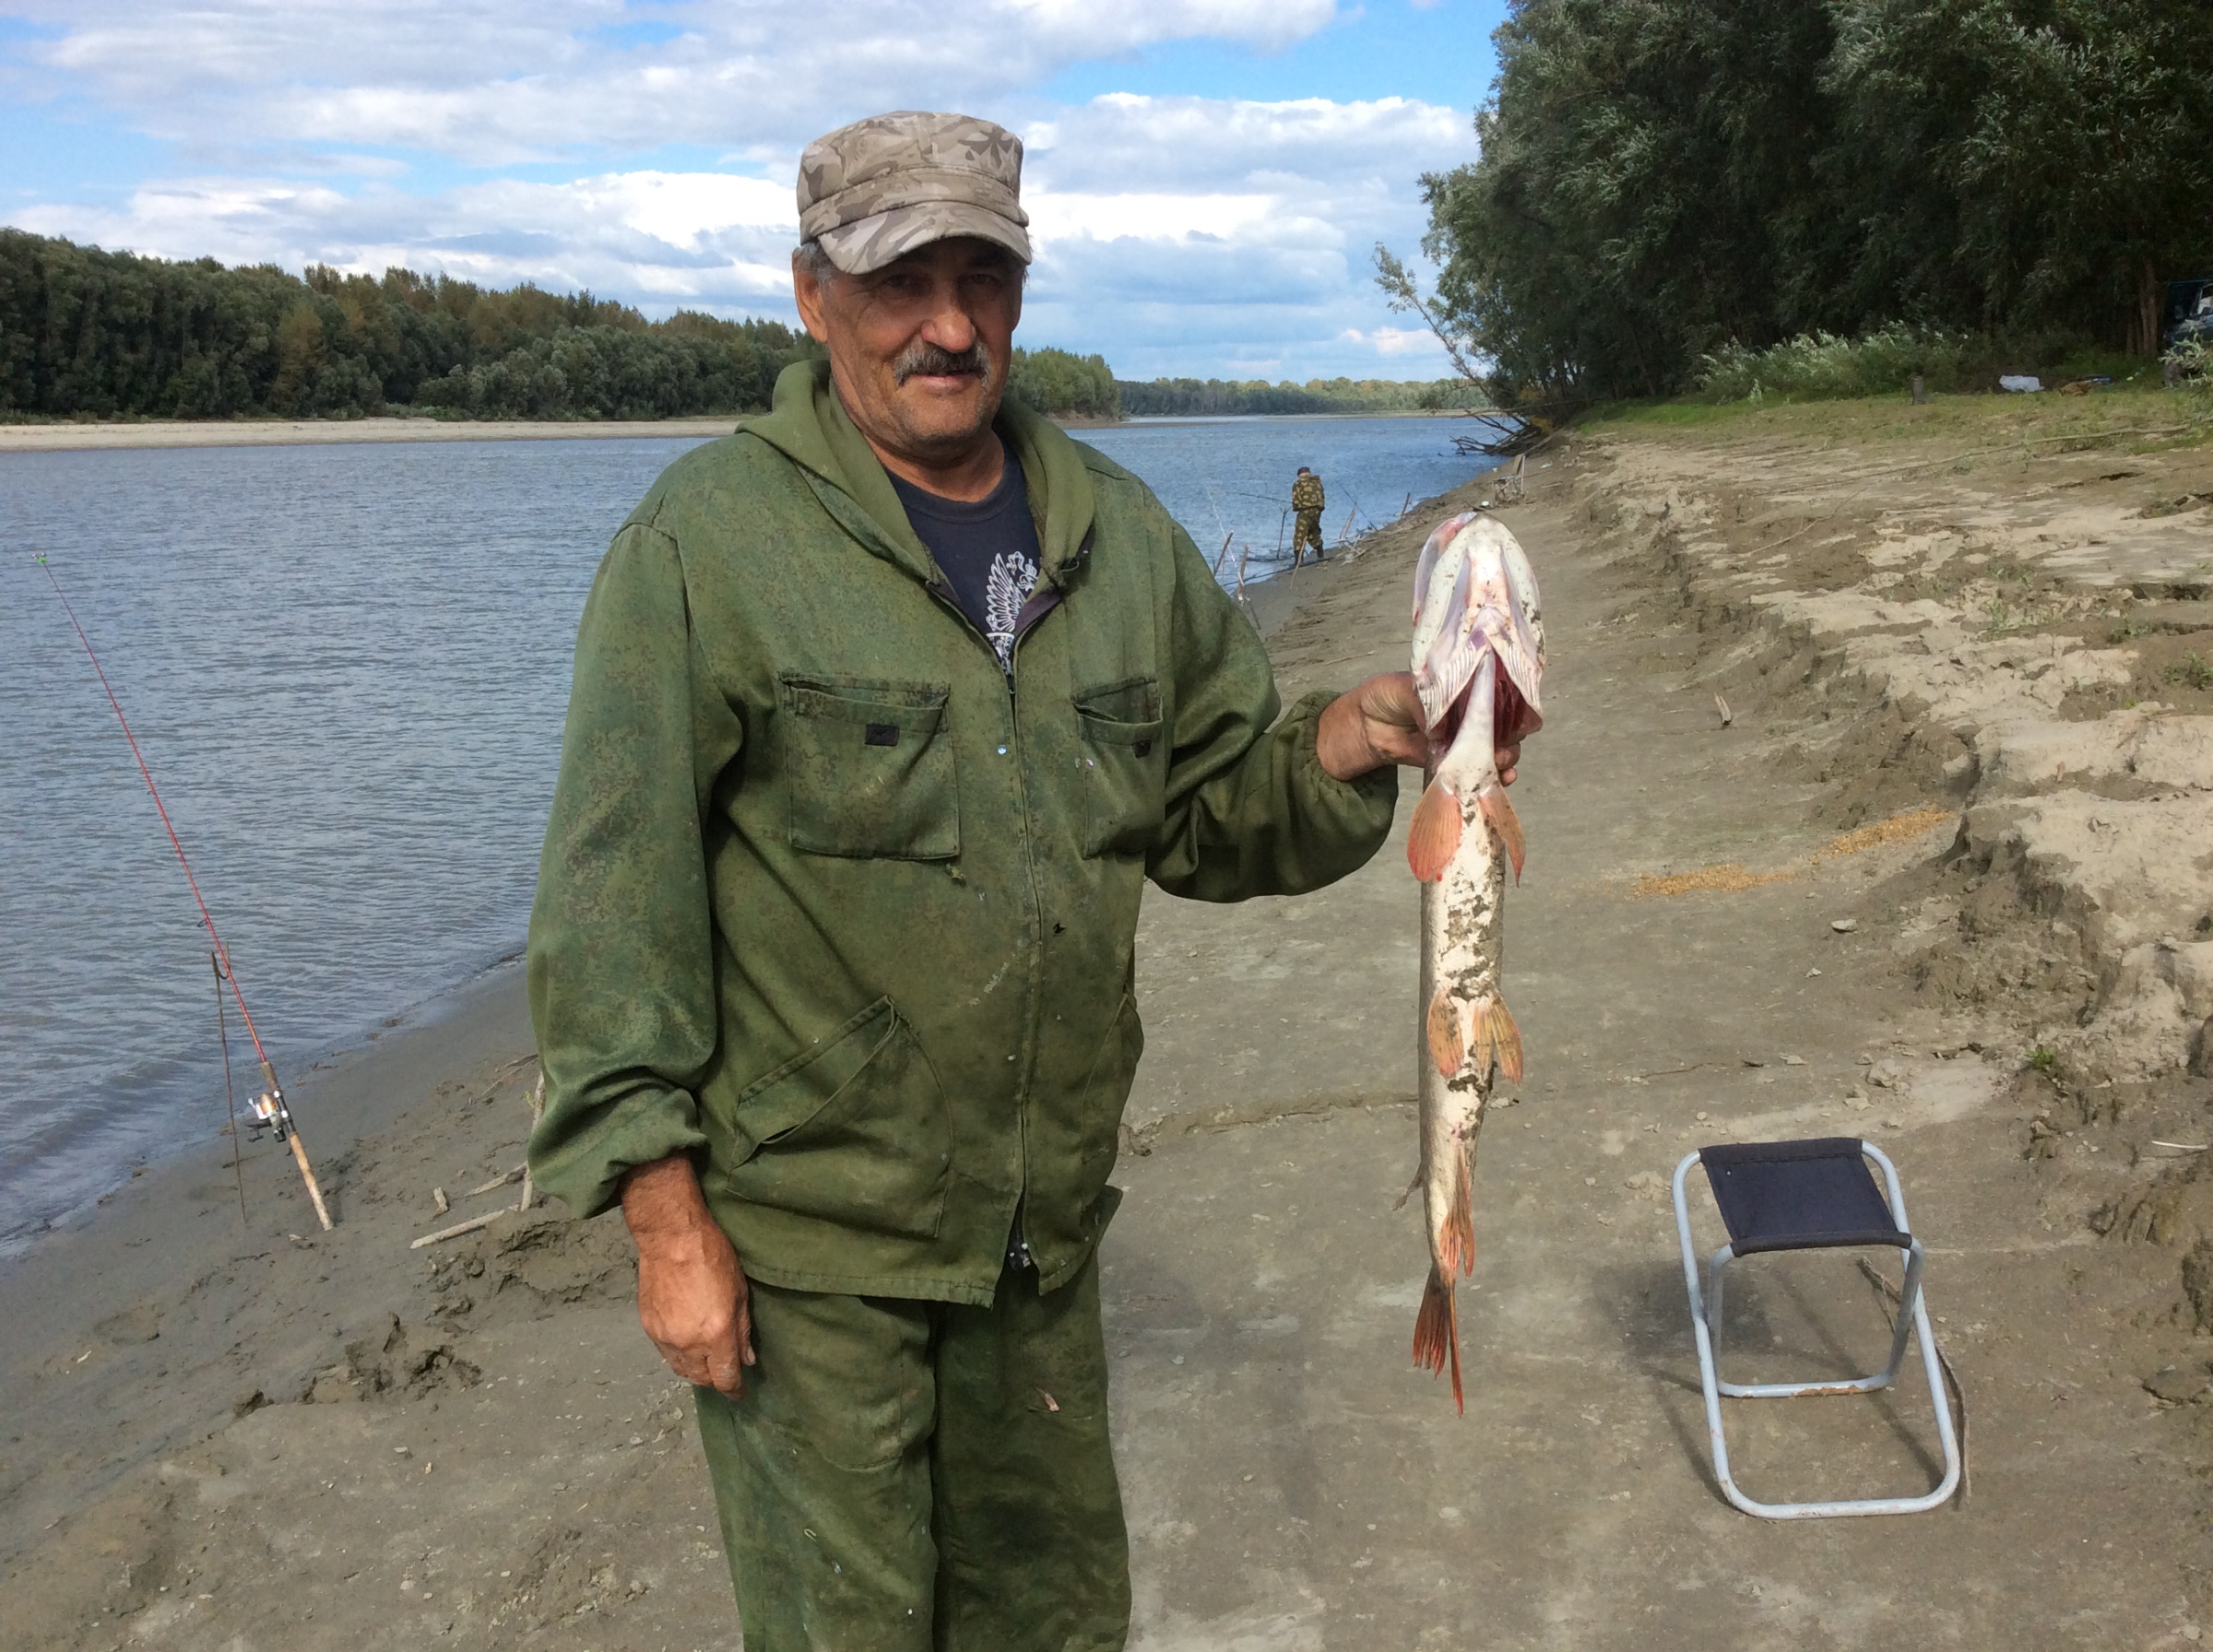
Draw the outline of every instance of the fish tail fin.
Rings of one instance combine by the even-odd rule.
[[[1426,788],[1416,807],[1410,825],[1407,850],[1409,865],[1418,881],[1436,882],[1459,847],[1462,828],[1462,813],[1458,797],[1440,782],[1433,780]]]
[[[1450,1080],[1461,1071],[1466,1054],[1459,1006],[1441,986],[1431,1000],[1426,1018],[1426,1049],[1440,1076]]]
[[[1496,1053],[1499,1069],[1510,1082],[1521,1082],[1525,1070],[1523,1049],[1517,1024],[1501,997],[1493,997],[1480,1018],[1485,1024],[1489,1042]]]
[[[1521,878],[1524,858],[1525,844],[1522,830],[1517,815],[1502,786],[1487,785],[1479,792],[1477,800],[1480,810],[1502,841],[1511,863],[1517,883]]]
[[[1457,1332],[1455,1292],[1453,1285],[1433,1266],[1427,1280],[1416,1324],[1413,1347],[1414,1363],[1435,1374],[1450,1366],[1453,1397],[1459,1412],[1465,1414]]]

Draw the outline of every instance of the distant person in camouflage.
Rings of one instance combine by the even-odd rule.
[[[1320,523],[1326,502],[1322,479],[1302,465],[1298,469],[1291,493],[1291,505],[1296,516],[1293,545],[1295,567],[1303,563],[1305,548],[1310,544],[1318,560],[1325,557]]]

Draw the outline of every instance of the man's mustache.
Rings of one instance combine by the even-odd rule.
[[[953,352],[922,340],[903,350],[893,362],[895,384],[903,386],[912,376],[972,376],[987,380],[990,377],[991,358],[980,339],[964,351]]]

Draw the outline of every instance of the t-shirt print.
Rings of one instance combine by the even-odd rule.
[[[1038,578],[1037,562],[1015,552],[1001,552],[993,557],[986,578],[984,631],[1000,657],[1002,669],[1010,669],[1019,615]]]

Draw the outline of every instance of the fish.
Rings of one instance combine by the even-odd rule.
[[[1411,664],[1428,746],[1426,783],[1410,824],[1407,860],[1421,887],[1420,1003],[1417,1063],[1421,1161],[1414,1185],[1424,1195],[1431,1263],[1414,1336],[1413,1361],[1434,1375],[1450,1366],[1454,1404],[1464,1412],[1454,1286],[1474,1268],[1472,1182],[1477,1138],[1497,1073],[1518,1084],[1525,1071],[1521,1036],[1502,993],[1503,914],[1508,866],[1520,879],[1525,854],[1524,833],[1497,769],[1496,750],[1518,745],[1542,726],[1543,616],[1535,576],[1518,540],[1494,518],[1477,512],[1450,517],[1428,536],[1416,568]]]

